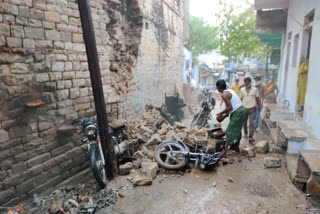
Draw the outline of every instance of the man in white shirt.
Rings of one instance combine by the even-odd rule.
[[[259,93],[257,88],[251,85],[251,78],[247,76],[244,80],[245,87],[241,88],[240,91],[240,98],[246,111],[246,115],[245,120],[243,125],[244,133],[245,133],[244,138],[248,138],[248,131],[247,122],[249,118],[249,143],[255,141],[253,137],[254,131],[254,123],[256,116],[256,109],[260,110],[261,109],[261,105],[259,99]]]

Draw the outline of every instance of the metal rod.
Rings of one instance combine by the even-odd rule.
[[[91,81],[93,91],[95,106],[99,128],[100,132],[101,142],[103,150],[105,157],[106,163],[105,167],[108,178],[112,178],[117,175],[117,164],[114,149],[108,129],[108,122],[107,118],[105,100],[103,90],[100,70],[95,37],[90,6],[90,0],[78,0],[79,9],[82,28],[83,32],[83,36],[85,44]]]

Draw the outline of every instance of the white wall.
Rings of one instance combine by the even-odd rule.
[[[304,17],[315,8],[315,15],[313,23],[313,29],[312,33],[309,66],[308,81],[305,104],[304,116],[303,120],[316,131],[320,134],[320,95],[319,91],[320,77],[320,0],[290,0],[289,7],[289,13],[287,25],[287,30],[285,38],[282,58],[281,69],[280,94],[281,100],[287,99],[289,101],[291,110],[295,110],[296,104],[297,86],[299,65],[301,56],[305,51],[302,47],[302,42],[304,38],[303,33]],[[293,56],[295,47],[294,40],[296,34],[299,34],[299,40],[297,54],[297,66],[292,65]],[[289,41],[291,43],[291,47],[289,59],[287,61],[288,45]],[[285,78],[286,61],[289,62],[287,78]],[[288,40],[288,32],[292,32],[291,40]]]

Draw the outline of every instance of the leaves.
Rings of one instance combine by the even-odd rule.
[[[193,54],[193,58],[196,59],[201,54],[209,52],[218,47],[219,41],[217,38],[217,28],[209,25],[203,18],[199,17],[191,16],[190,19],[190,34],[189,45],[191,50]]]
[[[223,9],[220,13],[215,15],[221,20],[221,24],[218,28],[218,36],[220,40],[219,47],[221,54],[227,56],[231,61],[241,63],[245,58],[248,59],[256,58],[257,59],[265,58],[268,47],[259,40],[258,36],[254,34],[255,26],[255,21],[256,15],[253,6],[248,4],[247,1],[248,6],[243,12],[236,14],[235,11],[239,10],[230,5],[221,2],[220,4],[223,5]]]

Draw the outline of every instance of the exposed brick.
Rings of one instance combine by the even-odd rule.
[[[1,36],[0,34],[0,46],[5,46],[6,45],[6,41],[5,36]]]
[[[6,179],[8,175],[6,171],[0,171],[0,182],[2,182]],[[0,189],[1,189],[1,188],[0,187]]]
[[[44,121],[40,121],[42,122],[39,122],[38,129],[39,127],[39,131],[41,131],[49,129],[54,125],[50,122]]]
[[[21,162],[21,163],[16,164],[12,166],[13,173],[16,175],[21,173],[26,170],[27,170],[28,167],[27,166],[25,162]]]
[[[85,104],[81,104],[75,105],[75,107],[76,111],[90,109],[91,108],[91,104],[89,103],[83,103]]]
[[[65,43],[63,42],[58,41],[54,41],[54,47],[57,49],[64,49],[65,47]]]
[[[63,153],[72,149],[73,147],[73,143],[71,142],[67,144],[57,148],[51,151],[52,156],[54,157]]]
[[[82,163],[87,161],[88,159],[87,155],[86,155],[83,153],[73,158],[73,160],[74,164],[78,165]]]
[[[22,26],[16,25],[12,25],[11,28],[11,36],[16,37],[23,37],[24,35],[24,30]]]
[[[53,43],[52,41],[42,40],[35,40],[35,47],[38,48],[51,48],[53,47]]]
[[[28,167],[32,167],[36,165],[44,162],[50,159],[51,156],[50,153],[47,153],[40,155],[32,158],[27,161],[27,163]]]
[[[73,33],[72,34],[72,42],[78,43],[82,43],[83,41],[83,34]]]
[[[45,30],[45,35],[47,40],[61,41],[59,40],[61,40],[60,36],[60,32],[55,30]]]
[[[72,79],[73,87],[78,87],[85,86],[85,80],[83,79]]]
[[[72,48],[74,51],[85,52],[86,51],[85,46],[84,44],[80,43],[72,43]]]
[[[46,182],[47,178],[47,174],[45,173],[43,173],[26,181],[21,184],[17,185],[16,188],[16,194],[18,194],[19,195],[30,191],[39,185],[40,185]]]
[[[38,73],[40,74],[36,74],[36,82],[44,82],[49,81],[49,77],[48,73]]]
[[[0,35],[9,36],[10,36],[10,28],[8,24],[0,23]]]
[[[23,40],[23,47],[26,48],[34,49],[35,47],[35,43],[33,39],[29,39],[25,38]]]
[[[25,152],[18,154],[14,156],[15,163],[20,163],[18,162],[24,161],[32,157],[34,154],[32,151],[28,151],[26,152]]]
[[[25,172],[24,171],[20,177],[24,178],[23,179],[23,180],[27,180],[38,175],[42,173],[43,171],[44,166],[41,164],[37,165],[36,165],[31,168],[27,169]],[[19,183],[21,183],[20,181]]]
[[[40,28],[25,27],[25,36],[29,38],[38,39],[45,39],[44,33],[44,29]]]
[[[15,196],[15,189],[14,187],[10,187],[12,188],[2,191],[0,191],[0,204],[3,204]]]
[[[31,150],[33,150],[37,148],[41,145],[43,140],[41,139],[37,139],[33,140],[23,145],[24,146],[24,150],[26,151]]]
[[[81,147],[78,147],[73,149],[69,151],[68,151],[66,155],[67,155],[67,159],[71,159],[81,154],[82,152],[83,154],[83,151]]]
[[[7,189],[12,187],[18,184],[19,183],[23,182],[24,178],[23,175],[22,177],[20,173],[19,175],[11,176],[6,179],[3,183],[4,184],[4,188]]]
[[[46,12],[45,13],[45,20],[59,23],[61,21],[60,16],[61,15],[55,12],[49,11],[48,11]]]
[[[1,129],[0,132],[0,143],[1,143],[5,142],[9,140],[9,136],[8,132],[4,131],[6,130]]]
[[[89,93],[88,88],[80,88],[80,97],[87,96],[88,96]]]
[[[56,163],[55,159],[51,159],[47,161],[42,164],[43,166],[44,171],[46,171],[54,167],[55,165],[56,167]]]
[[[10,47],[22,47],[22,39],[20,38],[11,37],[7,37],[7,45]]]
[[[61,183],[62,179],[60,175],[57,176],[53,178],[52,178],[48,176],[48,179],[51,178],[49,181],[45,183],[38,186],[34,189],[29,192],[27,192],[29,193],[27,194],[31,196],[35,194],[39,194],[43,192],[48,190],[51,186],[51,188],[55,186],[60,183]]]
[[[54,22],[44,21],[43,22],[43,27],[46,29],[55,29],[55,23]]]
[[[60,32],[61,38],[62,41],[67,42],[71,42],[71,32]]]
[[[58,114],[61,115],[68,115],[74,113],[74,107],[73,106],[64,108],[58,110]]]
[[[56,93],[58,101],[64,100],[68,99],[69,95],[69,90],[67,89],[62,90],[56,91]]]
[[[12,138],[18,138],[24,136],[26,132],[26,127],[22,126],[14,126],[16,127],[11,127],[9,130],[9,137]]]
[[[61,80],[62,78],[62,73],[60,72],[51,72],[49,73],[50,81],[54,81]],[[57,81],[59,82],[61,81]]]
[[[5,3],[1,3],[1,7],[3,12],[9,14],[17,15],[19,14],[18,7],[15,5]]]
[[[80,96],[79,89],[80,88],[71,88],[70,91],[70,99],[72,99],[76,98]]]
[[[16,24],[19,25],[24,25],[24,26],[28,25],[28,18],[20,16],[17,16],[16,19]]]
[[[29,65],[24,63],[14,63],[10,65],[11,71],[12,73],[17,74],[25,74],[30,72],[29,69]]]
[[[43,28],[42,21],[41,21],[37,19],[29,19],[29,27],[42,28]]]
[[[65,63],[63,62],[57,62],[53,63],[52,67],[52,71],[62,71],[60,72],[64,71],[64,69]],[[64,74],[63,75],[64,77]]]
[[[72,62],[66,62],[65,65],[65,71],[71,71],[72,69]],[[78,78],[78,77],[77,76],[77,78]]]
[[[54,158],[56,164],[61,164],[59,163],[63,162],[67,160],[67,156],[64,152],[64,154],[59,155]]]
[[[44,12],[42,10],[34,9],[36,8],[31,8],[30,11],[31,18],[39,20],[44,20]]]
[[[19,12],[19,16],[25,17],[28,18],[30,17],[29,8],[25,6],[19,6],[18,8]]]
[[[0,146],[0,151],[2,151],[8,149],[12,147],[14,147],[20,144],[21,144],[22,140],[21,142],[21,138],[17,138],[1,143]]]

